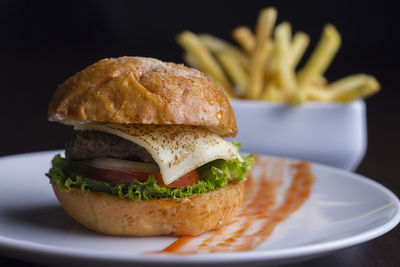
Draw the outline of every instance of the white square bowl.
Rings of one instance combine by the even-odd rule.
[[[295,106],[270,102],[243,100],[232,100],[231,103],[235,113],[238,129],[238,134],[234,139],[243,143],[241,150],[250,152],[302,159],[325,164],[349,170],[356,170],[365,153],[367,145],[366,116],[365,102],[360,100],[345,104],[334,103],[309,102],[299,106]]]

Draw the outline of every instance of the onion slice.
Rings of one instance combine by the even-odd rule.
[[[118,159],[108,158],[96,158],[90,162],[90,166],[97,168],[104,169],[119,170],[139,172],[147,172],[151,173],[160,172],[159,166],[155,163],[149,163]]]

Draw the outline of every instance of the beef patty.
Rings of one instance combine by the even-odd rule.
[[[105,157],[130,160],[145,162],[155,162],[149,152],[142,147],[118,136],[98,131],[83,131],[73,136],[65,142],[66,157],[75,160],[93,159],[100,157]]]

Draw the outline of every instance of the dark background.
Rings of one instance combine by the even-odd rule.
[[[326,75],[330,81],[349,74],[361,72],[375,75],[383,86],[381,92],[367,100],[369,141],[367,154],[357,172],[373,178],[400,195],[400,179],[398,174],[400,155],[400,128],[398,115],[400,110],[399,61],[399,15],[394,1],[320,1],[316,0],[246,1],[213,1],[50,1],[0,1],[0,117],[1,124],[0,139],[0,156],[19,153],[62,148],[64,139],[71,134],[72,129],[46,121],[47,104],[56,87],[74,73],[104,57],[114,57],[127,55],[155,57],[167,61],[182,62],[182,49],[175,43],[174,36],[185,28],[197,32],[207,32],[231,41],[231,29],[240,25],[254,26],[259,9],[268,6],[278,7],[278,22],[285,20],[291,22],[294,31],[301,30],[311,34],[311,48],[315,45],[326,22],[334,23],[342,34],[343,46]],[[362,245],[306,263],[313,266],[325,265],[333,266],[350,264],[354,266],[376,265],[395,266],[400,262],[400,233],[398,228],[387,235]],[[0,258],[0,265],[12,263],[6,259]]]

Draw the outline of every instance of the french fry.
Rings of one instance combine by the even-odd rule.
[[[302,88],[318,78],[318,77],[323,75],[330,64],[331,63],[341,44],[341,39],[339,33],[333,25],[329,24],[324,27],[322,35],[316,47],[311,56],[303,68],[298,72],[297,79],[299,87]]]
[[[199,64],[197,60],[192,54],[188,52],[184,52],[183,57],[184,61],[190,66],[194,68],[199,69],[201,70]]]
[[[295,70],[297,66],[304,54],[309,44],[310,40],[310,38],[306,33],[302,32],[296,32],[293,37],[292,43],[290,47],[290,51],[291,57],[290,55],[289,63],[292,69]]]
[[[345,102],[349,102],[354,100],[358,98],[364,98],[376,93],[380,90],[380,85],[375,77],[364,74],[354,74],[341,79],[330,84],[327,89],[329,93],[331,101]]]
[[[240,63],[237,57],[233,56],[234,52],[233,50],[222,50],[216,54],[218,59],[221,63],[225,70],[228,74],[231,79],[237,87],[240,93],[239,95],[244,95],[245,91],[246,91],[247,81],[247,75],[243,67]]]
[[[328,91],[323,88],[311,85],[307,87],[307,90],[303,91],[306,93],[307,99],[308,100],[314,101],[325,102],[330,101],[331,96],[330,95]]]
[[[249,73],[248,78],[248,82],[247,89],[245,93],[245,97],[251,99],[258,99],[262,91],[264,84],[264,77],[265,63],[267,59],[268,51],[268,43],[265,43],[263,47],[256,49],[250,59]]]
[[[336,81],[332,83],[326,88],[320,88],[313,86],[306,87],[307,96],[309,100],[321,101],[344,102],[349,102],[359,98],[365,98],[373,94],[377,93],[380,89],[380,85],[375,77],[364,74],[354,74],[341,79]]]
[[[250,58],[249,73],[248,83],[247,90],[245,96],[251,99],[257,99],[259,98],[263,88],[264,80],[265,61],[266,61],[268,50],[268,41],[276,21],[277,13],[276,9],[272,8],[266,8],[260,12],[256,27],[256,44]]]
[[[265,83],[274,82],[276,83],[277,81],[277,76],[276,78],[278,64],[277,63],[277,58],[275,48],[276,50],[276,45],[274,41],[273,40],[269,40],[268,55],[267,62],[266,60],[265,67]]]
[[[311,84],[321,89],[327,89],[328,83],[327,79],[323,76],[319,76],[316,80],[312,81],[312,83]]]
[[[300,105],[307,101],[307,92],[304,90],[299,89],[295,91],[290,100],[290,103],[294,105]]]
[[[267,84],[261,96],[261,100],[277,102],[281,102],[284,100],[282,94],[281,90],[279,90],[279,89],[274,82],[271,82]]]
[[[277,11],[275,8],[269,7],[271,8],[266,8],[260,11],[257,23],[255,32],[256,34],[256,44],[255,48],[263,46],[266,41],[270,38],[272,31],[276,21],[277,15]]]
[[[195,34],[189,31],[184,31],[177,36],[177,40],[180,45],[189,53],[195,58],[199,65],[200,69],[210,76],[216,83],[220,85],[225,92],[230,98],[234,97],[232,86],[229,81],[218,62],[214,59],[210,52],[207,48],[200,40]]]
[[[216,54],[217,53],[221,51],[227,50],[231,50],[231,55],[237,58],[237,59],[243,67],[247,69],[249,62],[248,58],[243,51],[242,51],[235,46],[221,39],[210,34],[200,34],[199,37],[201,41],[205,44],[210,51]]]
[[[285,100],[290,100],[293,96],[294,92],[296,88],[296,79],[294,71],[290,63],[291,57],[291,45],[290,47],[291,39],[291,25],[287,22],[283,22],[277,26],[275,30],[275,43],[274,56],[276,57],[277,71],[277,76],[276,76],[279,87],[282,89]]]
[[[232,34],[237,43],[243,48],[243,50],[249,54],[254,50],[256,43],[256,39],[254,35],[250,29],[248,27],[244,26],[240,26],[233,30]]]

